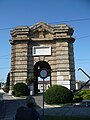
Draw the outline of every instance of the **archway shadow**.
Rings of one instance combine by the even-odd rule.
[[[42,84],[42,81],[38,81],[38,79],[40,76],[39,75],[39,71],[44,68],[47,69],[48,72],[48,76],[46,76],[50,78],[49,83],[50,87],[51,85],[51,68],[49,64],[47,63],[49,62],[43,61],[38,61],[34,66],[34,74],[36,77],[36,79],[34,85],[34,94],[38,94],[38,90],[40,90],[38,88],[38,84]]]

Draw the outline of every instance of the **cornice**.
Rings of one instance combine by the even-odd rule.
[[[42,41],[48,40],[61,39],[66,39],[70,38],[71,40],[71,38],[75,39],[72,37],[74,31],[73,28],[72,28],[69,26],[65,24],[53,25],[48,24],[44,22],[39,22],[32,26],[19,26],[12,30],[10,33],[12,37],[12,41],[17,40],[27,40]],[[11,41],[10,43],[12,43]]]

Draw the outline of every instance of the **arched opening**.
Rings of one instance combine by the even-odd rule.
[[[47,77],[46,79],[45,77],[44,86],[46,90],[51,84],[51,68],[49,64],[45,61],[40,61],[38,62],[34,65],[34,74],[36,77],[35,83],[34,86],[34,94],[36,94],[40,92],[40,93],[44,91],[42,91],[43,89],[43,79],[40,78],[39,73],[40,69],[45,68],[47,69],[49,73]]]

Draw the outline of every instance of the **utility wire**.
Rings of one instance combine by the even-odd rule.
[[[2,55],[1,57],[0,55],[0,59],[10,59],[10,55]]]
[[[90,18],[79,18],[81,19],[76,19],[68,20],[64,21],[64,20],[57,22],[51,22],[48,24],[60,24],[62,22],[74,22],[81,21],[85,21],[90,20]],[[4,30],[13,29],[16,27],[13,27],[9,28],[1,28],[0,30]],[[28,26],[28,25],[27,24],[27,26]],[[30,26],[31,26],[31,25],[30,24]]]
[[[55,24],[62,22],[72,22],[83,21],[90,20],[90,18],[83,18],[79,19],[75,19],[63,21],[57,22],[53,22],[49,24],[54,24],[57,23]]]
[[[14,27],[10,28],[1,28],[0,30],[5,30],[14,29]]]
[[[10,67],[0,67],[0,69],[10,69]]]
[[[56,23],[57,24],[63,22],[71,22],[84,21],[90,20],[90,18],[83,18],[79,19],[76,19],[63,21],[57,22],[52,22],[48,24],[55,24]],[[83,36],[75,39],[81,39],[85,38],[90,37],[90,35],[85,35],[87,36]],[[10,27],[12,28],[1,28],[0,30],[4,30],[13,29],[15,27]],[[5,56],[0,56],[0,59],[11,59],[9,58],[2,58],[10,55],[3,55]],[[77,59],[80,61],[85,61],[90,60],[90,59]],[[1,68],[0,67],[0,69],[1,69]]]
[[[90,37],[90,35],[85,35],[87,36],[84,36],[76,38],[77,39],[83,39],[89,37]]]
[[[11,59],[9,58],[0,58],[1,59]]]
[[[4,55],[0,56],[1,57],[11,56],[8,54],[8,55]]]
[[[77,59],[75,60],[82,61],[86,61],[90,60],[90,58],[86,59],[82,58],[84,59]]]

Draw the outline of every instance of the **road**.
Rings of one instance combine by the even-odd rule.
[[[17,108],[19,108],[21,106],[26,106],[26,104],[25,99],[16,98],[6,93],[2,92],[0,92],[0,120],[14,120],[12,119],[16,116],[15,115]],[[42,105],[42,95],[38,95],[40,96],[34,96],[34,97],[37,102],[37,108],[40,112],[41,111],[42,114],[42,107],[41,109]]]
[[[14,99],[11,95],[9,95],[6,93],[0,91],[0,120],[13,120],[14,117],[16,112],[17,108],[23,105],[25,105],[25,100],[21,99],[23,100],[18,99]]]
[[[21,106],[26,106],[25,101],[25,99],[20,99],[12,97],[12,96],[5,93],[2,94],[1,92],[0,97],[0,120],[13,120],[14,117],[17,109],[18,108]],[[49,115],[64,116],[76,116],[87,117],[85,118],[89,117],[90,119],[90,107],[84,107],[86,106],[82,107],[76,106],[77,107],[71,106],[66,107],[54,106],[50,106],[49,104],[49,106],[45,104],[45,108],[44,111],[45,115]],[[42,95],[36,95],[38,96],[34,96],[36,102],[38,106],[37,108],[38,112],[42,115],[42,110],[43,112],[42,105],[43,101],[42,100]]]

